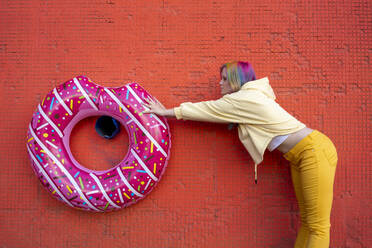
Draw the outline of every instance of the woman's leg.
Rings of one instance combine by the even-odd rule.
[[[303,153],[302,158],[298,165],[299,175],[303,197],[303,201],[304,211],[306,215],[306,223],[309,230],[309,235],[306,247],[312,248],[314,247],[318,248],[329,247],[330,216],[331,212],[333,197],[333,186],[337,160],[337,155],[336,150],[331,141],[324,134],[313,137],[314,144],[311,149],[306,149]]]
[[[299,208],[300,213],[301,225],[298,231],[297,237],[295,243],[295,248],[305,248],[306,246],[309,235],[309,230],[307,226],[306,219],[306,215],[304,203],[304,199],[302,191],[302,184],[300,178],[300,173],[297,167],[291,163],[290,167],[291,169],[291,176]]]

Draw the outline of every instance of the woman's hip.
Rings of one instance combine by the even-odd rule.
[[[328,162],[330,166],[336,166],[338,160],[337,151],[335,146],[328,136],[317,130],[315,130],[305,137],[299,142],[290,150],[282,156],[287,160],[293,165],[297,165],[302,161],[313,160],[319,162]]]

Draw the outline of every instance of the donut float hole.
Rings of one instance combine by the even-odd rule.
[[[111,139],[113,138],[119,133],[120,129],[120,123],[115,119],[109,116],[102,116],[98,118],[95,125],[95,128],[98,134],[103,137],[107,139]]]
[[[83,166],[89,169],[97,171],[103,171],[115,167],[118,163],[124,159],[128,151],[129,143],[128,135],[125,128],[119,124],[121,131],[119,132],[110,139],[104,138],[96,131],[95,126],[100,116],[90,116],[78,122],[71,131],[70,142],[70,146],[71,152],[75,159]],[[108,132],[114,129],[110,129]],[[109,125],[110,128],[113,128]]]

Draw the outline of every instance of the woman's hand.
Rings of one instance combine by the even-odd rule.
[[[166,114],[166,110],[167,110],[160,102],[156,102],[150,98],[146,98],[145,101],[147,102],[143,102],[142,105],[146,106],[149,110],[146,110],[142,112],[144,113],[154,113],[161,116],[165,116]]]
[[[171,117],[176,117],[175,114],[174,109],[167,109],[158,101],[154,101],[154,100],[150,98],[146,98],[144,103],[143,101],[142,105],[143,105],[149,109],[142,112],[143,113],[154,113],[160,116]]]

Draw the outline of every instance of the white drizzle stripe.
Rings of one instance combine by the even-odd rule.
[[[151,180],[150,178],[145,187],[145,191],[147,189],[151,181]]]
[[[118,194],[121,202],[124,203],[123,196],[122,198],[122,193],[119,187],[117,190],[117,192]]]
[[[126,87],[136,99],[139,103],[140,103],[144,102],[142,100],[134,91],[130,86],[126,86]],[[167,129],[166,125],[154,114],[151,115],[163,126],[163,128]],[[146,109],[144,110],[148,110],[149,109],[145,106],[142,106]]]
[[[162,125],[164,129],[167,129],[166,125],[154,114],[151,115]]]
[[[99,193],[99,191],[97,190],[93,190],[95,191],[91,191],[87,193],[86,194],[86,195],[90,195],[95,193]]]
[[[85,91],[81,85],[80,84],[76,77],[72,80],[74,80],[74,82],[79,89],[82,94],[83,94],[85,98],[88,102],[94,109],[98,111],[98,110],[97,106],[93,103],[89,96]]]
[[[107,194],[99,180],[93,173],[88,174],[92,177],[97,184],[99,188],[101,191],[101,192],[109,203],[116,208],[121,208],[113,202],[112,201]]]
[[[37,160],[36,159],[31,151],[27,145],[27,147],[28,151],[32,159],[39,169],[40,172],[42,172],[43,176],[47,179],[48,183],[49,183],[61,198],[64,202],[66,202],[69,206],[74,207],[64,196],[54,184],[48,175],[44,170]]]
[[[125,86],[135,98],[139,103],[142,103],[143,102],[130,86]],[[149,109],[145,106],[142,106],[147,110]]]
[[[46,123],[42,125],[37,128],[36,130],[39,130],[48,125],[50,124],[48,123]]]
[[[136,124],[154,144],[165,157],[169,156],[166,153],[158,143],[152,136],[130,112],[121,102],[113,93],[106,88],[104,88],[104,89],[117,104],[123,109]]]
[[[40,113],[43,117],[56,131],[61,138],[63,137],[63,134],[59,129],[49,118],[44,112],[42,109],[42,108],[39,103],[38,108]]]
[[[60,96],[57,91],[55,87],[53,90],[53,92],[58,101],[68,113],[70,115],[72,115],[72,112],[71,111],[67,106],[64,101]]]
[[[46,144],[47,142],[48,144],[56,149],[58,149],[58,147],[52,143],[50,141],[46,140]]]
[[[160,126],[160,124],[157,124],[153,126],[150,126],[150,129]]]
[[[163,129],[167,129],[167,126],[158,118],[160,117],[158,117],[154,114],[152,114],[152,118],[153,116],[160,124],[161,125],[165,128]]]
[[[136,195],[140,197],[143,197],[143,195],[135,190],[129,183],[125,178],[123,174],[122,173],[122,172],[118,166],[117,170],[118,172],[120,177],[128,188]]]
[[[139,163],[140,163],[142,167],[149,175],[154,181],[158,181],[158,178],[153,175],[153,173],[149,170],[145,164],[141,159],[132,148],[131,151],[131,152]]]
[[[67,177],[79,194],[82,199],[86,202],[89,207],[97,211],[102,212],[102,211],[93,206],[87,199],[80,189],[76,182],[66,169],[61,163],[54,155],[54,154],[50,152],[48,148],[41,142],[32,129],[30,123],[29,125],[29,130],[31,134],[36,141],[53,161],[55,162],[60,169]]]

